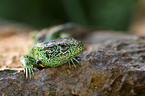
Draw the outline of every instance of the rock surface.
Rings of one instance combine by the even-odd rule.
[[[84,52],[80,55],[81,59],[80,65],[78,64],[76,70],[72,65],[72,69],[69,68],[68,64],[65,64],[59,67],[53,68],[46,68],[42,70],[35,71],[35,76],[31,79],[26,79],[22,71],[10,70],[4,70],[0,71],[0,96],[57,96],[144,96],[145,92],[145,38],[132,35],[127,35],[118,33],[113,35],[107,36],[109,34],[103,33],[97,33],[97,38],[91,37],[91,40],[85,44],[85,48]]]

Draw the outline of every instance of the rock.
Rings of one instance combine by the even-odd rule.
[[[31,79],[25,79],[23,71],[19,72],[15,70],[6,70],[0,71],[0,95],[5,96],[20,96],[22,95],[27,96],[31,95],[32,96],[68,96],[144,96],[145,92],[145,48],[144,39],[140,38],[139,38],[135,40],[130,40],[126,39],[122,40],[113,40],[106,44],[107,40],[101,43],[101,49],[89,51],[86,49],[84,53],[81,56],[81,62],[80,66],[78,63],[76,70],[73,66],[70,70],[68,64],[65,64],[59,67],[53,68],[46,68],[42,70],[39,70],[35,72],[35,76]]]
[[[75,38],[80,38],[81,34],[82,36],[81,39],[84,39],[85,48],[84,52],[80,55],[81,59],[80,64],[77,64],[77,68],[73,67],[71,69],[67,63],[63,65],[55,68],[47,68],[40,70],[35,71],[35,74],[32,79],[26,79],[24,74],[22,70],[17,68],[18,69],[6,69],[0,71],[0,96],[144,96],[145,92],[145,38],[133,35],[127,35],[122,33],[106,32],[93,32],[92,36],[87,32],[90,30],[83,29],[76,26],[74,27],[70,25],[66,25],[66,29],[70,27],[74,32],[80,34],[71,34],[79,36]],[[19,64],[21,62],[18,62],[19,53],[15,55],[5,53],[6,56],[1,55],[1,58],[8,57],[12,57],[10,61],[5,60],[7,63],[7,65],[12,65],[12,61],[14,64],[15,62]],[[15,48],[19,49],[22,48],[18,42],[18,47]],[[86,30],[87,35],[82,35],[83,33]],[[85,38],[88,34],[92,37]],[[12,48],[7,47],[10,51]],[[12,45],[7,43],[4,45]],[[28,45],[22,43],[23,45],[28,46]],[[17,50],[12,52],[16,53]],[[0,64],[3,65],[3,63]],[[7,51],[2,51],[5,52]]]

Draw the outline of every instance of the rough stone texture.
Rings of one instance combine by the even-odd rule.
[[[145,92],[145,37],[141,37],[133,35],[114,32],[104,31],[88,33],[89,30],[83,28],[77,27],[73,27],[69,29],[75,32],[71,35],[75,36],[78,39],[83,41],[85,45],[85,50],[80,56],[82,61],[78,64],[76,69],[72,66],[71,70],[67,64],[54,68],[47,68],[40,70],[35,71],[35,76],[31,79],[26,79],[24,75],[23,71],[19,71],[22,67],[19,61],[20,55],[24,55],[27,51],[32,42],[29,38],[29,33],[22,29],[22,30],[18,28],[12,27],[12,30],[9,26],[4,28],[5,29],[0,28],[0,41],[1,39],[0,46],[1,46],[0,53],[0,96],[144,96]],[[4,68],[11,68],[9,70]],[[84,38],[87,36],[89,38]],[[5,34],[3,33],[5,30]],[[6,29],[9,28],[9,30]]]
[[[144,37],[141,37],[129,35],[119,35],[121,37],[117,37],[118,35],[112,35],[111,40],[107,34],[102,35],[102,32],[101,35],[97,34],[97,36],[101,38],[99,42],[97,38],[92,40],[96,44],[85,44],[85,48],[84,52],[80,55],[81,57],[81,61],[80,65],[78,64],[76,70],[73,66],[70,70],[68,64],[65,64],[59,67],[53,68],[46,68],[42,70],[35,71],[35,76],[31,79],[26,79],[23,72],[21,72],[14,70],[6,70],[0,71],[0,96],[56,96],[144,96],[145,92],[145,41]],[[100,37],[107,37],[105,40]]]

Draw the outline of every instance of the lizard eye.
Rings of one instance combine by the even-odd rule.
[[[64,44],[60,44],[61,50],[63,52],[68,51],[66,50],[70,47]]]
[[[61,46],[61,48],[65,49],[67,46],[63,44],[59,46]]]

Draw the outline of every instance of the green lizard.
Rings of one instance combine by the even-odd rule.
[[[63,35],[66,33],[62,32],[65,30],[57,30],[54,32],[50,32],[49,36],[44,35],[42,36],[37,35],[35,39],[35,41],[32,47],[31,46],[28,52],[28,55],[25,55],[21,56],[20,60],[22,65],[23,65],[24,69],[24,73],[26,74],[26,78],[31,78],[31,75],[34,75],[33,68],[36,67],[40,68],[41,67],[56,67],[68,62],[70,65],[70,60],[75,67],[74,61],[78,63],[80,62],[75,58],[78,54],[82,52],[83,48],[83,46],[82,42],[78,41],[71,37],[67,37],[67,35]],[[52,37],[55,40],[51,40]],[[58,37],[64,37],[62,38],[57,38]],[[48,31],[47,33],[49,33]],[[54,38],[55,36],[56,38]]]

